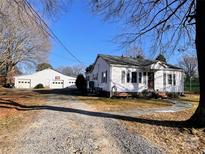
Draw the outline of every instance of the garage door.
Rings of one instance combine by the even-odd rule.
[[[54,80],[56,81],[52,81],[51,86],[50,88],[53,89],[59,89],[64,88],[64,81],[62,80]]]
[[[20,79],[18,80],[18,84],[17,88],[30,88],[31,86],[31,81],[28,79]]]

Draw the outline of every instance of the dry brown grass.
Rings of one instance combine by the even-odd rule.
[[[196,109],[198,105],[199,101],[199,94],[185,94],[185,96],[179,98],[179,100],[181,100],[187,102],[191,102],[193,106],[194,109]]]
[[[186,94],[184,95],[186,96],[180,97],[181,100],[193,102],[199,102],[199,94]]]
[[[43,103],[44,102],[42,98],[35,98],[36,94],[30,91],[20,91],[13,89],[8,89],[0,88],[0,137],[0,148],[7,145],[12,139],[12,135],[17,131],[22,129],[27,124],[28,124],[37,113],[37,111],[30,111],[32,110],[25,111],[17,110],[18,106],[19,105],[17,104],[30,106],[31,105],[39,105]]]
[[[193,113],[198,105],[199,95],[196,95],[190,94],[183,97],[181,97],[180,100],[192,102],[193,106],[193,108],[188,110],[174,113],[155,113],[147,115],[139,116],[136,118],[145,119],[146,119],[144,123],[142,122],[123,122],[124,126],[128,128],[130,132],[138,134],[146,138],[152,142],[152,143],[157,144],[166,149],[168,153],[188,153],[186,154],[195,153],[202,153],[202,150],[205,150],[205,130],[203,129],[195,129],[179,127],[178,127],[177,123],[176,125],[171,121],[184,121],[190,118]],[[147,119],[153,122],[150,123],[145,122]]]
[[[192,114],[192,110],[186,110],[188,111],[184,111],[175,113],[160,113],[148,115],[137,117],[137,118],[154,120],[152,124],[145,123],[131,122],[123,122],[124,126],[128,128],[130,132],[138,134],[146,138],[150,141],[155,144],[157,144],[167,150],[168,153],[201,153],[203,149],[204,151],[205,149],[205,134],[204,130],[199,130],[183,128],[173,127],[172,128],[171,124],[163,127],[163,122],[161,122],[162,125],[155,125],[155,120],[165,121],[163,120],[177,120],[175,121],[185,120],[189,118]]]
[[[198,104],[199,99],[199,95],[190,94],[186,94],[185,97],[180,97],[179,100],[191,102],[193,104],[193,108],[188,110],[174,113],[156,113],[135,117],[141,119],[140,122],[132,122],[122,121],[122,123],[131,133],[140,135],[147,139],[154,144],[156,144],[163,148],[167,150],[166,152],[175,154],[176,153],[188,153],[186,154],[195,153],[201,153],[205,148],[205,131],[201,129],[202,130],[191,129],[180,127],[173,121],[184,121],[190,118],[194,112]],[[163,107],[169,105],[162,100],[155,100],[133,99],[112,99],[93,97],[87,97],[79,96],[78,99],[90,105],[99,111],[121,111],[129,109],[138,108],[150,108]]]
[[[147,99],[149,100],[141,99],[112,99],[101,97],[97,97],[91,96],[93,97],[85,96],[78,96],[76,97],[79,101],[80,100],[93,107],[98,110],[103,111],[120,111],[134,109],[139,109],[154,108],[165,107],[170,105],[171,104],[163,100]]]

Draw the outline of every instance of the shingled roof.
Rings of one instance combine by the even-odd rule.
[[[100,57],[105,60],[108,64],[124,65],[140,66],[148,66],[152,64],[157,62],[157,60],[150,60],[142,58],[135,58],[129,57],[119,56],[115,56],[109,55],[99,54],[98,57]],[[170,68],[175,69],[182,69],[178,67],[170,64],[164,63],[166,65]]]

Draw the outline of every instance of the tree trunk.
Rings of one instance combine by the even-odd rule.
[[[13,72],[13,68],[12,64],[7,64],[6,69],[6,84],[8,84],[12,83],[12,79],[14,74]]]
[[[203,0],[196,0],[196,39],[195,41],[196,45],[196,49],[198,61],[199,80],[200,84],[200,98],[199,105],[197,109],[193,115],[188,121],[191,125],[193,127],[199,127],[197,128],[205,127],[205,73],[203,69],[204,69],[205,65],[205,1]]]

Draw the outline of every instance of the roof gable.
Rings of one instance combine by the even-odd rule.
[[[48,73],[53,72],[57,74],[62,76],[62,75],[67,77],[75,79],[75,77],[68,76],[61,73],[53,69],[49,68],[42,70],[34,73],[30,75],[14,76],[17,77],[22,77],[20,78],[25,77],[29,77],[37,75],[45,72]]]

